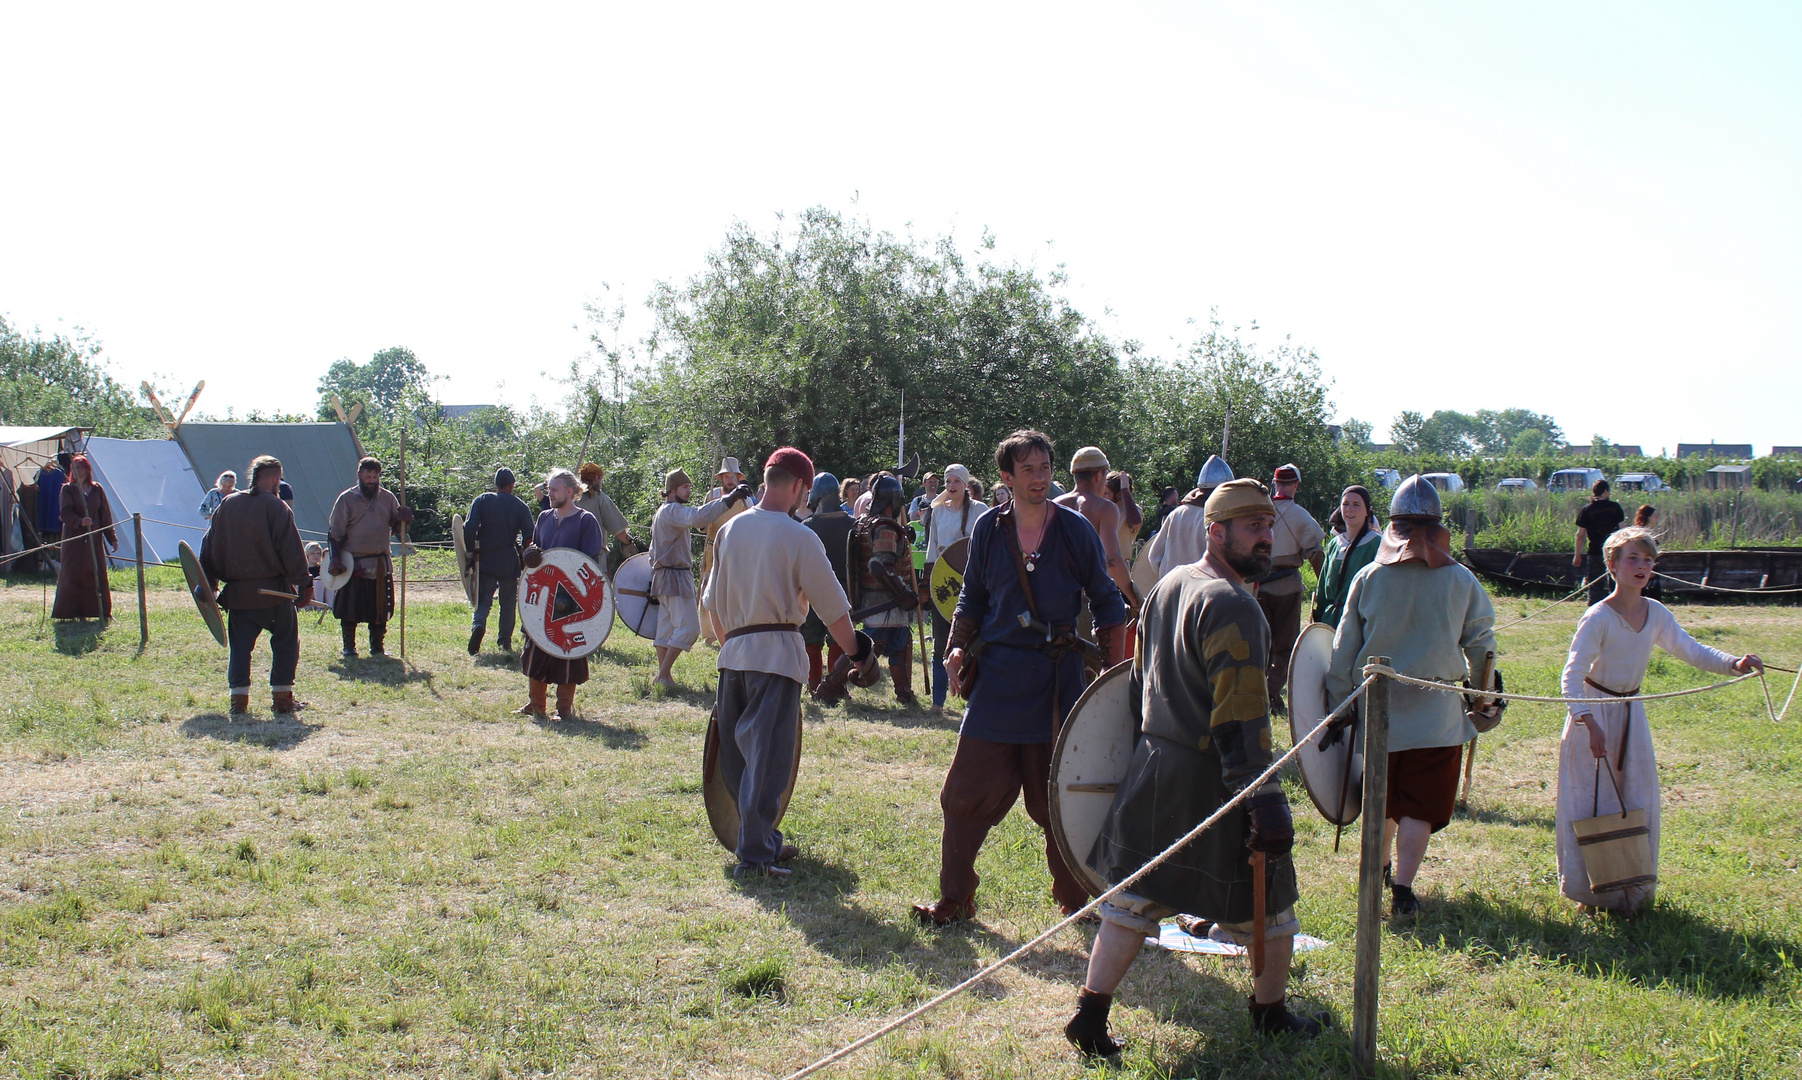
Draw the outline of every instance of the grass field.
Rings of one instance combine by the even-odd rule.
[[[698,787],[713,656],[699,649],[676,667],[683,694],[653,695],[651,648],[616,628],[580,697],[587,719],[554,726],[512,717],[524,684],[507,657],[464,655],[467,607],[439,590],[410,610],[406,662],[340,661],[334,621],[303,616],[302,715],[276,722],[258,691],[248,722],[225,717],[224,659],[168,573],[158,573],[142,652],[130,593],[118,593],[120,621],[100,636],[60,633],[41,619],[39,586],[14,580],[0,600],[0,1075],[11,1077],[413,1076],[780,1077],[967,974],[1055,920],[1036,833],[1017,811],[984,850],[978,924],[944,933],[914,927],[907,906],[936,888],[939,785],[954,745],[955,719],[901,709],[869,690],[843,709],[807,709],[804,770],[786,825],[805,852],[789,882],[738,884],[707,826]],[[1380,1051],[1386,1075],[1413,1077],[1741,1077],[1802,1075],[1802,880],[1798,877],[1799,716],[1773,728],[1757,682],[1653,708],[1666,794],[1662,878],[1656,910],[1630,923],[1583,918],[1556,893],[1551,826],[1558,713],[1521,705],[1481,744],[1472,809],[1437,838],[1420,883],[1426,910],[1415,926],[1386,936]],[[1160,953],[1144,957],[1124,983],[1114,1017],[1132,1046],[1110,1077],[1340,1077],[1350,1072],[1345,1032],[1300,1044],[1255,1041],[1245,1018],[1246,975],[1237,963]],[[1071,1077],[1085,1072],[1058,1034],[1086,963],[1087,935],[1068,931],[1025,962],[827,1075],[871,1077]],[[1335,944],[1296,959],[1290,993],[1349,1022],[1357,833],[1335,855],[1331,828],[1297,809],[1304,929]],[[1705,641],[1791,665],[1802,653],[1802,620],[1793,608],[1682,607],[1678,616]],[[1550,694],[1578,611],[1569,605],[1503,633],[1501,659],[1511,688]],[[1655,661],[1648,690],[1713,681],[1672,661]],[[1504,619],[1539,605],[1508,599]]]

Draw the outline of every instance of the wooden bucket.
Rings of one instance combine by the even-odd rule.
[[[1574,821],[1573,825],[1592,891],[1598,894],[1654,883],[1656,878],[1645,809],[1636,809],[1622,813],[1615,813]]]

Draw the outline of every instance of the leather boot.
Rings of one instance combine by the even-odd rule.
[[[1112,1058],[1124,1049],[1124,1042],[1113,1038],[1108,1031],[1108,1021],[1113,995],[1099,994],[1084,987],[1079,992],[1077,1011],[1064,1027],[1065,1038],[1085,1057]]]
[[[526,715],[540,717],[544,716],[546,712],[546,697],[549,684],[535,680],[528,680],[528,687],[529,698],[527,704],[515,710],[515,715]]]
[[[558,684],[556,698],[557,711],[550,718],[554,721],[579,720],[579,715],[575,712],[574,704],[577,688],[576,684]]]
[[[291,715],[305,707],[304,703],[296,702],[292,692],[272,692],[272,712],[278,715]]]
[[[896,700],[906,706],[918,705],[918,700],[912,689],[911,651],[902,658],[890,661],[890,674],[894,686]]]
[[[807,688],[810,693],[817,690],[824,672],[824,665],[821,645],[813,643],[807,643],[805,647],[809,663],[807,682]]]
[[[473,628],[468,640],[467,649],[469,655],[474,656],[479,653],[485,633],[485,627],[480,626]]]
[[[249,714],[249,693],[233,693],[230,698],[230,716],[243,716]]]

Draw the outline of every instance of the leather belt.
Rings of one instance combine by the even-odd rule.
[[[797,624],[773,623],[747,625],[731,630],[726,633],[722,641],[727,641],[740,636],[754,633],[775,632],[782,632],[799,633],[801,627]]]
[[[1637,686],[1627,691],[1617,691],[1598,683],[1586,676],[1584,680],[1585,684],[1610,696],[1619,698],[1635,696],[1641,688]]]

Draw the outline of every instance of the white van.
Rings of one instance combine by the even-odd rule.
[[[1590,492],[1594,484],[1605,479],[1604,473],[1600,469],[1592,468],[1570,468],[1559,470],[1553,473],[1547,484],[1548,490],[1556,492]]]
[[[1455,473],[1436,472],[1423,474],[1423,478],[1443,493],[1452,494],[1461,492],[1465,489],[1465,485],[1460,475]]]

